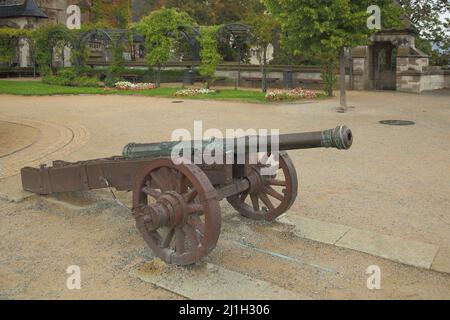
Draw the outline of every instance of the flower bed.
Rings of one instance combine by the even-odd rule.
[[[152,83],[133,83],[125,81],[123,81],[115,83],[114,88],[120,90],[149,90],[156,89],[156,85]]]
[[[296,89],[288,90],[277,90],[271,91],[266,94],[266,100],[271,101],[284,101],[289,100],[312,99],[316,99],[317,97],[317,92],[300,88],[294,88]]]
[[[217,91],[209,89],[204,89],[190,88],[188,89],[183,89],[176,91],[174,95],[180,97],[190,97],[198,95],[214,94]]]

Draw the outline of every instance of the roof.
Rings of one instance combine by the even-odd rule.
[[[26,0],[23,4],[9,5],[4,5],[0,6],[0,18],[10,18],[25,17],[48,18],[48,16],[43,13],[36,4],[34,0]]]

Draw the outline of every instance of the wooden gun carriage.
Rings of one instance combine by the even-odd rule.
[[[132,191],[133,203],[132,211],[137,227],[144,239],[155,255],[168,263],[186,265],[196,263],[214,249],[218,241],[221,228],[221,218],[219,202],[224,198],[240,213],[249,219],[272,221],[288,210],[296,199],[298,186],[296,169],[285,150],[317,148],[334,148],[347,151],[353,143],[353,133],[345,125],[334,129],[318,132],[291,134],[263,137],[245,137],[241,139],[216,140],[195,142],[188,142],[193,151],[189,160],[179,164],[179,158],[174,159],[174,150],[179,142],[167,142],[147,144],[129,144],[124,148],[122,156],[71,163],[62,161],[54,161],[52,168],[43,165],[39,168],[26,167],[21,170],[22,182],[24,190],[43,195],[66,192],[92,190],[112,187],[120,191]],[[210,148],[222,151],[221,157],[233,160],[230,165],[228,160],[221,163],[192,165],[195,150],[203,152]],[[274,145],[279,149],[278,161],[274,164],[270,151],[261,155],[261,151],[271,150]],[[242,165],[237,160],[239,155],[244,155]]]

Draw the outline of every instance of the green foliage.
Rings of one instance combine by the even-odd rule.
[[[94,78],[85,76],[80,76],[76,73],[74,69],[70,68],[60,69],[57,75],[48,75],[43,77],[42,82],[46,84],[61,86],[87,87],[99,87],[99,79],[95,77]]]
[[[149,15],[143,18],[136,26],[136,30],[145,37],[146,60],[149,65],[158,67],[158,74],[159,74],[162,66],[167,63],[171,55],[171,51],[174,47],[174,45],[178,36],[178,26],[192,26],[194,23],[193,19],[185,12],[180,12],[175,9],[169,9],[163,8],[153,12]],[[159,87],[160,82],[158,77],[157,86]]]
[[[17,44],[18,42],[18,38],[13,34],[8,31],[11,29],[1,29],[0,32],[0,63],[10,63],[11,61],[14,57],[16,53]]]
[[[392,23],[399,20],[400,11],[390,4],[393,2],[389,0],[370,1],[364,0],[337,0],[333,1],[321,0],[301,0],[297,1],[271,0],[264,0],[270,10],[278,19],[284,31],[288,33],[288,37],[284,38],[285,45],[295,53],[304,50],[310,50],[316,53],[326,50],[338,52],[341,47],[352,47],[365,44],[369,42],[369,37],[375,32],[367,29],[367,9],[369,5],[376,4],[381,6],[383,14],[383,22],[388,23]],[[392,18],[397,15],[397,19]]]
[[[137,1],[139,8],[136,13],[138,17],[145,15],[145,13],[163,8],[174,8],[186,12],[201,25],[217,25],[246,20],[248,15],[256,13],[263,13],[265,9],[260,0],[183,0],[146,0],[144,1]]]
[[[406,16],[419,31],[421,39],[427,40],[435,44],[443,51],[448,53],[450,46],[450,35],[449,31],[450,27],[450,2],[443,0],[398,0],[398,1],[404,9]]]
[[[267,91],[267,80],[266,82],[267,74],[266,68],[267,64],[267,49],[270,43],[274,43],[278,31],[280,27],[278,22],[272,15],[266,14],[254,14],[246,21],[251,28],[252,36],[252,41],[258,50],[258,54],[263,76],[262,87],[262,91],[265,92]]]
[[[119,28],[127,28],[131,21],[131,7],[130,9],[131,2],[128,0],[118,0],[114,1],[110,0],[96,0],[92,2],[92,11],[94,15],[94,22],[110,27]]]
[[[119,74],[119,78],[126,78],[126,76],[132,76],[137,78],[137,81],[141,82],[150,83],[148,82],[155,83],[156,81],[155,72],[152,70],[136,69],[128,68],[124,68],[123,73]],[[165,70],[161,70],[161,83],[178,82],[182,82],[184,74],[184,70],[175,70],[167,69]],[[108,70],[107,68],[97,68],[93,69],[85,67],[82,72],[102,78],[106,77]],[[194,77],[200,76],[198,70],[194,70]]]
[[[266,46],[273,42],[276,36],[280,26],[278,22],[272,15],[268,14],[254,14],[248,18],[246,22],[251,28],[251,32],[253,37],[252,40],[253,44],[262,47]]]
[[[439,50],[433,50],[433,48],[432,43],[428,40],[418,36],[415,41],[415,46],[430,57],[429,59],[430,61],[430,65],[437,66],[447,66],[449,62],[449,54],[448,50],[447,53],[438,51]]]
[[[13,60],[16,54],[18,46],[20,45],[22,39],[29,39],[31,35],[30,31],[26,30],[7,28],[0,28],[0,63],[4,64],[9,63]]]
[[[319,59],[321,67],[321,75],[324,82],[323,89],[329,97],[333,96],[333,90],[337,82],[336,72],[338,65],[338,60],[334,52],[324,52],[319,55]]]
[[[283,46],[294,55],[304,53],[319,56],[323,66],[324,73],[325,88],[329,94],[335,80],[330,73],[333,68],[334,62],[340,52],[346,47],[353,47],[368,44],[370,36],[376,31],[367,28],[367,20],[369,16],[366,9],[371,5],[379,5],[382,11],[383,27],[395,27],[403,24],[401,17],[402,9],[391,0],[300,0],[296,1],[274,0],[263,0],[271,12],[278,18],[285,36],[282,38]],[[345,81],[343,76],[340,81]]]
[[[32,95],[45,96],[49,95],[74,94],[90,94],[113,95],[128,95],[151,96],[174,97],[175,92],[179,90],[179,88],[167,87],[160,88],[153,90],[124,91],[122,90],[104,90],[104,88],[86,87],[75,87],[52,85],[31,81],[0,81],[0,94],[8,94],[32,96]],[[261,103],[266,103],[265,94],[259,92],[247,90],[223,90],[213,95],[198,95],[194,97],[188,97],[185,99],[202,99],[225,100],[230,100]]]
[[[207,77],[207,83],[206,85],[208,89],[215,74],[218,64],[221,62],[222,58],[218,51],[217,40],[217,32],[220,27],[218,26],[211,26],[207,27],[201,27],[200,30],[201,35],[200,39],[201,47],[200,55],[201,59],[201,64],[199,68],[200,75]]]
[[[118,45],[112,49],[113,59],[113,60],[109,67],[108,66],[107,76],[105,80],[105,85],[109,87],[113,87],[115,83],[122,80],[120,76],[124,71],[125,60],[123,56],[123,44]]]
[[[52,66],[52,62],[55,53],[61,52],[64,47],[69,47],[71,50],[71,61],[75,68],[76,73],[80,76],[82,75],[82,71],[89,54],[88,49],[85,44],[82,44],[80,40],[83,35],[102,26],[98,25],[85,25],[79,30],[70,30],[63,25],[59,24],[54,25],[50,24],[30,32],[32,54],[35,55],[35,58],[40,70],[41,75],[45,76],[53,74]]]
[[[52,64],[54,52],[62,50],[65,47],[74,48],[74,44],[77,42],[76,34],[61,24],[55,24],[53,25],[48,25],[33,31],[32,37],[34,42],[34,46],[37,64],[39,65],[40,72],[42,76],[53,75]]]

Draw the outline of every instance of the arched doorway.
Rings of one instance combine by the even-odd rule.
[[[372,55],[373,53],[372,62],[373,60],[372,67],[373,68],[372,72],[374,87],[377,90],[396,90],[396,80],[397,58],[397,47],[388,41],[383,42],[376,42],[373,46]]]

